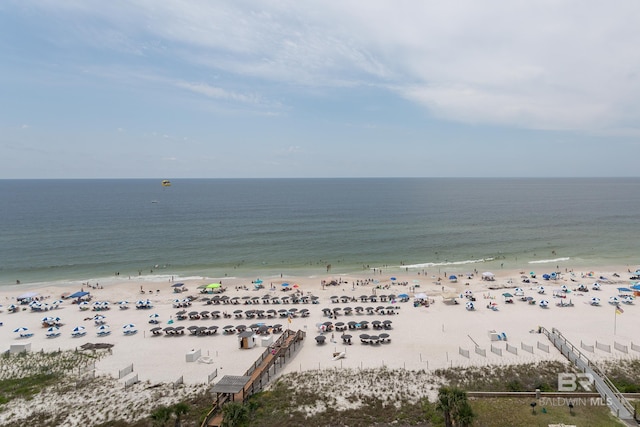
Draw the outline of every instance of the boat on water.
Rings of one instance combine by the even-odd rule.
[[[171,182],[168,180],[166,179],[162,181],[162,186],[165,187],[169,187],[171,186]]]

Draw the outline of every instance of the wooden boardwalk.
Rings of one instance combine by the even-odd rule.
[[[229,393],[216,393],[216,399],[211,410],[203,422],[202,427],[217,427],[221,426],[223,419],[222,406],[229,401],[236,402],[244,402],[252,395],[263,390],[263,389],[270,381],[272,376],[276,374],[278,366],[282,367],[294,353],[296,349],[296,344],[302,341],[306,334],[300,330],[296,331],[286,330],[281,337],[256,360],[253,365],[245,374],[250,379],[239,392],[231,394]]]

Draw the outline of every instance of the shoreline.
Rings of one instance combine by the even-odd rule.
[[[502,275],[535,272],[580,272],[599,271],[622,274],[635,270],[640,264],[613,262],[602,259],[597,263],[566,257],[548,257],[540,260],[530,260],[524,263],[497,258],[456,261],[432,262],[406,265],[402,264],[382,264],[378,266],[365,265],[346,267],[334,264],[330,270],[323,268],[305,268],[301,267],[276,269],[272,268],[234,268],[232,274],[212,270],[208,272],[220,274],[199,274],[188,271],[183,272],[155,266],[146,275],[140,270],[138,275],[122,273],[99,276],[84,276],[80,278],[34,281],[0,279],[0,292],[6,290],[49,287],[53,286],[64,287],[98,283],[107,284],[117,284],[123,282],[158,283],[176,281],[246,280],[261,277],[277,281],[281,276],[311,279],[333,276],[374,276],[381,277],[399,275],[424,275],[428,276],[450,274],[462,275],[468,273],[490,271]]]

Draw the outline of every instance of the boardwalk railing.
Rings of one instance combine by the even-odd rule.
[[[545,328],[541,328],[541,330],[560,352],[584,372],[587,372],[594,376],[594,384],[596,389],[607,403],[615,414],[622,419],[635,419],[636,415],[634,406],[623,396],[617,388],[599,368],[590,361],[590,359],[562,335],[560,331],[553,327],[551,332]]]
[[[241,393],[243,398],[245,399],[262,390],[265,385],[267,385],[271,377],[270,372],[279,360],[284,359],[285,361],[291,346],[295,347],[295,343],[303,340],[306,334],[301,330],[295,331],[285,330],[283,334],[268,348],[262,353],[243,375],[252,378],[244,387]],[[229,400],[229,395],[222,393],[218,393],[212,408],[207,415],[202,423],[201,427],[205,427],[211,422],[215,423],[215,420],[220,419],[219,413],[225,403]],[[262,378],[266,375],[267,377],[264,382]]]

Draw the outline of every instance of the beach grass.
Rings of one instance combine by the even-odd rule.
[[[56,374],[50,374],[40,373],[34,375],[18,378],[0,380],[0,405],[4,405],[17,398],[29,399],[34,395],[38,393],[44,388],[52,385],[59,379],[60,375]]]
[[[336,369],[298,372],[283,375],[266,390],[251,397],[247,403],[228,410],[244,421],[237,425],[258,426],[302,425],[310,427],[335,425],[366,426],[372,425],[418,426],[442,426],[444,422],[433,397],[440,386],[446,384],[476,391],[514,391],[553,388],[557,372],[565,372],[570,367],[565,363],[551,361],[529,364],[445,369],[432,372],[395,369]],[[112,409],[112,413],[74,414],[74,408],[61,402],[55,410],[34,412],[14,423],[10,421],[5,425],[60,425],[74,418],[77,424],[111,427],[162,425],[173,425],[179,413],[184,426],[198,426],[210,408],[212,397],[206,390],[189,394],[186,390],[160,389],[150,384],[141,384],[139,389],[129,392],[139,395],[143,390],[150,394],[139,403],[125,408]],[[108,390],[118,386],[115,380],[102,384],[107,379],[99,377],[82,384],[75,381],[78,364],[89,363],[100,354],[69,351],[5,356],[1,358],[3,376],[0,382],[3,402],[35,399],[39,393],[51,396],[58,394],[67,396],[70,401],[85,400],[99,385]],[[530,406],[532,398],[473,398],[469,400],[476,417],[473,426],[546,426],[553,423],[586,426],[610,426],[619,425],[605,405],[577,404],[571,411],[564,401],[540,401],[534,412]],[[606,363],[606,371],[620,383],[637,384],[637,360],[617,360]],[[106,395],[97,401],[104,409],[112,406],[111,397]],[[0,411],[11,411],[11,405],[0,404]],[[126,399],[126,392],[113,397],[121,400]],[[160,402],[166,395],[173,395],[173,400]],[[33,375],[26,375],[30,365]]]
[[[475,366],[464,368],[452,368],[435,370],[433,374],[440,378],[443,382],[467,390],[489,392],[493,391],[512,392],[519,392],[539,390],[543,392],[557,391],[557,379],[559,373],[578,372],[574,365],[567,362],[553,361],[536,362],[513,365],[497,365]]]

